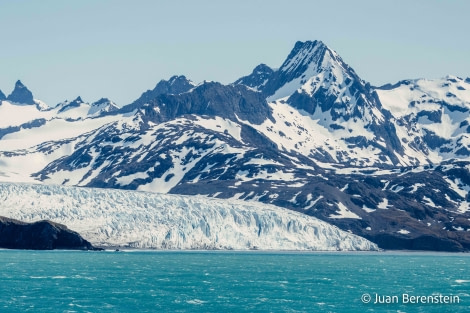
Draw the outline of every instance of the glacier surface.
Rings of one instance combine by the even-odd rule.
[[[33,184],[0,183],[0,215],[29,222],[46,219],[65,224],[71,229],[77,231],[86,239],[98,246],[108,247],[112,246],[156,249],[223,249],[300,250],[327,251],[346,250],[379,250],[375,244],[363,238],[341,230],[327,223],[306,215],[274,206],[253,202],[211,199],[206,197],[170,195],[131,191]]]

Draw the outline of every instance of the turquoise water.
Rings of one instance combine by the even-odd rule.
[[[0,312],[220,312],[470,312],[470,256],[465,254],[370,253],[296,253],[240,252],[116,252],[26,251],[0,250]],[[410,303],[410,296],[426,296],[441,303]],[[377,293],[384,302],[388,299],[390,303],[373,304]],[[371,295],[371,303],[363,303],[367,298],[367,294]],[[452,299],[454,303],[442,303],[446,298]],[[403,294],[408,294],[407,303],[403,303]]]

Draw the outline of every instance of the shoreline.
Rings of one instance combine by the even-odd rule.
[[[24,249],[16,249],[0,248],[0,252],[5,251],[15,251],[44,252],[89,252],[122,253],[222,253],[220,254],[229,253],[264,254],[293,254],[304,255],[327,254],[347,255],[396,256],[423,256],[427,255],[434,256],[470,256],[470,252],[457,252],[435,251],[411,250],[381,250],[377,251],[365,250],[358,251],[346,250],[341,251],[319,250],[264,250],[260,249],[256,250],[250,249],[243,250],[233,249],[212,249],[208,250],[200,249],[167,249],[145,248],[140,248],[113,246],[96,246],[99,250],[87,250],[65,249],[40,250]]]

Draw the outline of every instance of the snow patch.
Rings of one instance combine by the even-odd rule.
[[[377,205],[378,208],[381,209],[388,209],[388,200],[387,198],[383,198],[382,202]]]
[[[338,205],[339,211],[335,212],[337,213],[336,215],[330,214],[329,218],[338,219],[346,218],[357,219],[362,219],[361,217],[354,213],[349,210],[343,203],[340,202],[336,204]]]

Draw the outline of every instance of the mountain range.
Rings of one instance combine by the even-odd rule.
[[[261,63],[249,74],[228,85],[207,81],[195,84],[184,76],[175,76],[161,82],[133,102],[122,107],[105,98],[90,104],[79,98],[51,107],[33,98],[32,93],[19,80],[8,98],[0,91],[0,180],[11,182],[30,182],[74,186],[123,189],[263,202],[311,215],[375,242],[380,248],[449,251],[468,251],[470,247],[470,79],[451,76],[439,79],[410,79],[379,87],[368,84],[333,50],[320,41],[297,42],[278,70]]]

